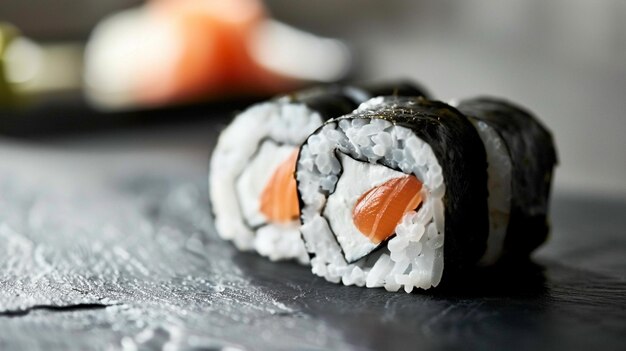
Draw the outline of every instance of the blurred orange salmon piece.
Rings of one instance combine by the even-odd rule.
[[[268,220],[272,222],[285,223],[298,218],[299,214],[299,204],[297,194],[297,186],[294,174],[299,150],[295,150],[276,170],[265,187],[260,199],[261,211]]]
[[[288,88],[292,82],[260,67],[252,58],[249,52],[248,43],[250,37],[260,23],[266,19],[266,12],[259,0],[158,0],[148,3],[149,14],[170,32],[175,41],[174,52],[164,52],[162,55],[169,58],[159,62],[159,67],[147,65],[145,71],[141,72],[142,82],[137,97],[144,102],[158,104],[170,101],[189,100],[205,96],[222,96],[234,92],[241,93],[261,91],[274,93]]]

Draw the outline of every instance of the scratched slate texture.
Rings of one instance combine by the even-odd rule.
[[[187,126],[31,142],[0,139],[0,350],[64,350],[68,349],[127,350],[274,350],[363,349],[568,350],[624,350],[626,336],[626,200],[557,193],[553,205],[553,232],[549,243],[537,252],[531,265],[478,272],[456,285],[442,290],[404,294],[330,284],[312,275],[307,268],[293,263],[273,263],[249,253],[241,253],[217,238],[210,215],[206,182],[209,152],[225,120],[212,123],[195,123]]]

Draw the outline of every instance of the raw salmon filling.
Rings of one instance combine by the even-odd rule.
[[[412,210],[416,210],[421,201],[421,196],[420,191],[422,184],[413,176],[407,176],[392,179],[382,184],[371,189],[361,196],[357,202],[353,212],[353,220],[356,227],[374,243],[378,244],[388,238],[395,232],[395,228],[402,218],[404,214]]]
[[[268,221],[279,223],[286,223],[298,219],[299,211],[296,183],[294,175],[298,152],[297,150],[293,150],[290,156],[280,164],[267,184],[261,196],[260,203],[260,210]]]

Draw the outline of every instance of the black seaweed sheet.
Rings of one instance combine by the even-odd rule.
[[[499,99],[483,97],[461,101],[458,108],[469,117],[484,122],[493,127],[503,140],[510,153],[513,168],[511,188],[512,196],[510,218],[504,245],[504,257],[519,256],[526,256],[546,240],[549,230],[547,213],[553,170],[557,162],[557,156],[551,133],[531,114],[523,109],[509,102]]]

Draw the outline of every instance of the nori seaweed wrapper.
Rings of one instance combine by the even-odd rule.
[[[396,125],[408,128],[418,137],[430,145],[442,169],[446,191],[442,201],[445,209],[444,279],[463,269],[474,267],[485,251],[489,228],[488,222],[487,191],[487,165],[485,149],[477,132],[469,120],[456,109],[442,102],[427,100],[423,98],[415,98],[396,96],[386,96],[381,104],[328,121],[328,123],[337,122],[343,119],[385,119]],[[382,159],[377,163],[393,168]]]
[[[304,104],[312,110],[318,112],[324,121],[350,113],[355,109],[363,102],[373,97],[383,95],[387,95],[424,97],[428,96],[426,90],[417,84],[406,80],[399,80],[379,83],[355,85],[335,85],[321,86],[293,93],[285,96],[291,102],[299,102]]]
[[[390,81],[375,83],[356,85],[353,87],[366,91],[371,97],[382,96],[396,96],[419,97],[430,98],[430,95],[427,90],[415,82],[407,80],[398,80],[396,81]]]
[[[528,257],[529,253],[545,241],[549,231],[549,225],[547,217],[550,191],[554,167],[558,161],[556,152],[551,133],[529,112],[509,102],[492,98],[477,98],[462,101],[457,108],[469,117],[486,123],[495,129],[507,146],[512,161],[511,208],[510,217],[504,244],[503,259]]]

